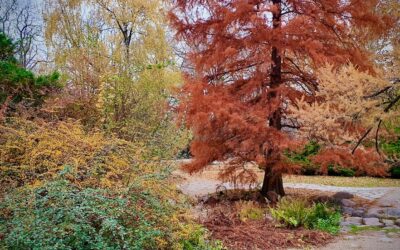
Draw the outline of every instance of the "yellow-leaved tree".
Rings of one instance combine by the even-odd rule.
[[[170,157],[186,144],[188,132],[175,127],[171,110],[172,98],[172,89],[181,82],[180,74],[174,63],[174,59],[167,33],[164,2],[159,0],[136,0],[132,1],[122,0],[93,0],[89,1],[73,0],[56,0],[46,2],[46,40],[54,58],[56,67],[62,72],[67,86],[66,90],[69,94],[50,104],[48,108],[57,115],[64,115],[82,120],[89,127],[100,127],[108,131],[116,133],[122,138],[151,146],[155,154],[162,157]]]

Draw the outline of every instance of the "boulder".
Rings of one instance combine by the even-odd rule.
[[[345,222],[349,224],[350,225],[361,225],[362,223],[362,218],[360,217],[349,217],[345,219]]]
[[[313,197],[312,200],[317,203],[331,203],[335,200],[331,197],[326,195],[320,195]]]
[[[343,207],[342,209],[342,213],[346,215],[350,215],[351,217],[352,213],[353,215],[354,209],[350,207]]]
[[[334,200],[339,202],[340,201],[344,199],[350,199],[354,197],[354,195],[347,192],[339,192],[335,193],[332,197],[334,198]]]
[[[366,213],[364,217],[369,218],[379,218],[384,216],[385,214],[384,210],[380,208],[373,208],[369,209]]]
[[[359,217],[363,217],[363,216],[365,212],[365,210],[361,209],[357,209],[353,211],[352,216]]]
[[[400,218],[400,208],[387,208],[386,211],[386,215],[389,217],[393,217]]]
[[[391,207],[394,205],[392,203],[388,202],[382,202],[378,205],[381,207]]]
[[[395,222],[396,225],[399,226],[400,226],[400,219],[397,219]]]
[[[383,226],[381,222],[380,222],[378,218],[363,218],[363,224],[367,226]]]
[[[357,204],[355,202],[349,199],[343,199],[340,201],[342,206],[347,207],[353,207]]]
[[[393,220],[383,219],[382,222],[382,224],[383,222],[385,226],[394,226],[394,221]]]

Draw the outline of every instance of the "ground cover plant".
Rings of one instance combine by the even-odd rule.
[[[340,224],[341,216],[339,211],[330,205],[326,203],[315,203],[309,204],[309,202],[301,199],[283,198],[277,205],[276,207],[270,209],[272,217],[286,226],[290,228],[304,227],[311,229],[316,229],[328,232],[332,234],[337,234],[340,229]]]

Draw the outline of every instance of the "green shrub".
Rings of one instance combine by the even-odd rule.
[[[332,234],[338,234],[340,227],[340,213],[333,208],[328,206],[327,204],[319,203],[314,204],[310,205],[305,201],[300,199],[291,199],[284,197],[278,204],[276,208],[270,208],[271,216],[284,225],[290,228],[304,227],[310,229],[315,229],[328,232]]]
[[[219,244],[208,241],[206,231],[196,224],[186,215],[188,203],[185,196],[178,193],[172,180],[169,166],[145,157],[146,148],[139,144],[135,144],[96,132],[86,133],[79,124],[70,122],[48,123],[41,124],[18,119],[7,118],[0,126],[0,249],[178,249],[188,249],[189,244],[195,249],[211,249]]]
[[[271,208],[270,210],[272,217],[286,226],[290,228],[295,228],[307,225],[308,218],[312,212],[308,206],[306,201],[299,199],[293,199],[284,197],[280,201],[275,208]]]
[[[288,152],[285,154],[289,161],[293,163],[298,164],[302,166],[302,174],[307,175],[315,175],[317,172],[319,168],[320,167],[312,163],[309,157],[312,156],[316,155],[319,151],[320,150],[320,146],[317,142],[313,141],[310,141],[310,142],[306,144],[301,152]]]
[[[398,178],[396,179],[400,178],[400,166],[394,166],[390,168],[390,173],[392,178]]]
[[[332,234],[336,234],[339,232],[340,228],[340,221],[341,217],[340,213],[333,208],[328,206],[327,204],[321,203],[317,203],[312,206],[312,211],[308,219],[308,223],[307,227],[310,228],[328,232]]]
[[[184,219],[177,219],[177,215],[184,210],[178,204],[160,199],[154,192],[138,184],[117,191],[103,188],[82,188],[62,178],[69,174],[67,169],[59,180],[51,181],[41,186],[27,186],[10,193],[0,204],[0,234],[4,239],[0,244],[0,248],[11,249],[164,249],[221,249],[218,244],[208,241],[205,229]]]
[[[239,217],[241,221],[254,220],[259,220],[265,217],[265,210],[254,202],[252,201],[243,201],[241,202],[236,203],[237,209],[239,212]]]
[[[15,45],[7,35],[0,31],[0,105],[4,104],[11,97],[7,106],[13,108],[18,104],[22,103],[25,107],[36,107],[42,105],[45,99],[50,93],[63,87],[59,82],[59,73],[55,72],[49,75],[35,76],[34,73],[20,66],[14,56]]]
[[[115,192],[105,189],[93,189],[89,188],[81,189],[63,180],[48,183],[42,187],[30,189],[26,187],[11,194],[1,204],[1,221],[2,227],[1,232],[5,237],[5,246],[10,249],[150,249],[154,249],[157,245],[155,240],[159,237],[165,237],[165,233],[157,226],[159,218],[163,217],[168,210],[163,210],[163,205],[153,197],[144,191],[139,192],[130,190]]]
[[[340,176],[351,177],[355,176],[355,172],[356,173],[353,169],[341,167],[339,166],[334,166],[330,165],[328,168],[328,175],[335,176]]]

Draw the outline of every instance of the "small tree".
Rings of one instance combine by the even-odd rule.
[[[289,130],[299,126],[290,119],[288,105],[303,96],[311,103],[315,100],[313,96],[318,90],[318,82],[316,78],[316,69],[328,62],[335,67],[351,62],[361,70],[373,73],[373,65],[361,41],[376,39],[387,32],[392,23],[391,18],[375,13],[378,2],[374,0],[360,1],[322,0],[318,1],[288,0],[230,0],[224,1],[208,0],[175,0],[176,6],[171,12],[171,20],[177,31],[177,37],[185,42],[192,50],[187,56],[194,68],[193,74],[187,77],[182,92],[181,113],[194,134],[191,150],[195,160],[185,168],[191,172],[199,171],[214,160],[230,160],[226,171],[222,172],[222,177],[226,177],[243,168],[243,162],[255,162],[266,171],[261,192],[264,196],[270,190],[284,196],[281,174],[294,169],[284,161],[283,154],[284,150],[292,145],[294,140]],[[254,178],[252,174],[246,177]]]
[[[49,75],[34,76],[34,73],[26,69],[20,65],[15,57],[15,45],[11,39],[4,33],[0,31],[0,118],[10,111],[15,111],[17,103],[26,108],[35,108],[41,106],[45,98],[53,91],[62,87],[58,82],[59,74],[55,72]]]

